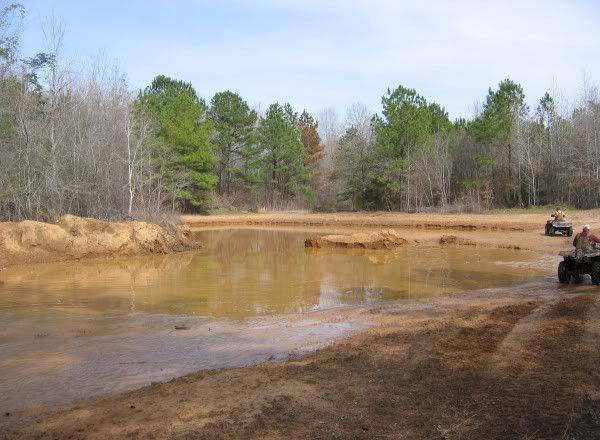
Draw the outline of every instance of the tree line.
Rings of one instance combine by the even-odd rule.
[[[600,206],[600,99],[597,88],[584,81],[581,99],[572,107],[546,92],[535,109],[528,108],[522,86],[508,78],[490,90],[472,118],[452,121],[443,107],[408,87],[399,86],[383,95],[377,115],[360,104],[352,105],[343,121],[331,108],[315,116],[284,103],[273,103],[263,113],[254,109],[237,93],[230,91],[217,92],[207,103],[189,82],[159,75],[143,90],[132,92],[122,74],[100,62],[87,72],[78,72],[61,62],[63,32],[56,20],[46,24],[47,50],[27,59],[19,55],[17,24],[25,11],[19,4],[9,4],[0,9],[0,220],[32,219],[51,220],[64,213],[103,218],[152,217],[164,212],[204,212],[215,207],[242,209],[389,210],[473,210],[558,203],[584,208]]]

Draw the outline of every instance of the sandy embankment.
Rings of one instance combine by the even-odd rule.
[[[254,225],[293,226],[315,226],[403,228],[409,228],[430,230],[481,231],[543,231],[544,225],[550,213],[536,213],[509,212],[499,212],[476,214],[401,213],[393,212],[331,213],[285,212],[273,212],[258,214],[242,214],[207,216],[187,215],[181,216],[182,221],[186,223],[191,227],[220,226],[250,226]],[[568,219],[574,222],[576,229],[585,222],[600,225],[600,209],[568,213]]]
[[[17,223],[8,222],[0,223],[0,268],[17,264],[50,262],[89,258],[160,254],[192,249],[197,246],[189,237],[189,233],[183,229],[175,233],[170,233],[161,226],[137,221],[120,223],[103,221],[66,215],[60,218],[56,224],[51,224],[33,221],[24,221]]]

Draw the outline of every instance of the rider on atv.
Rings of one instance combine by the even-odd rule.
[[[583,253],[592,251],[597,243],[600,243],[600,238],[591,233],[590,229],[590,225],[584,225],[581,232],[576,235],[573,241],[573,245],[576,249],[578,253]]]
[[[559,222],[563,222],[566,220],[566,216],[564,212],[559,208],[561,207],[556,207],[555,213],[551,214],[551,217],[553,217],[555,221]]]

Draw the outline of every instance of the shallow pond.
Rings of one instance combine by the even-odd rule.
[[[509,286],[545,276],[538,255],[531,252],[467,247],[403,247],[396,252],[339,250],[306,250],[302,243],[308,232],[294,231],[236,229],[197,232],[205,246],[201,251],[174,255],[117,260],[36,265],[7,269],[0,272],[0,404],[1,411],[53,401],[67,401],[135,387],[202,369],[243,365],[313,348],[366,325],[362,319],[321,320],[310,314],[292,318],[288,314],[438,295],[490,287]]]

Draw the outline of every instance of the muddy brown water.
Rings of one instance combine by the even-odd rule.
[[[106,261],[87,261],[8,268],[0,272],[0,407],[3,412],[54,402],[62,402],[131,389],[203,369],[241,366],[311,350],[367,325],[367,320],[359,314],[347,314],[343,320],[306,312],[386,303],[392,301],[450,294],[467,290],[514,285],[547,277],[548,259],[532,252],[468,247],[404,247],[395,252],[342,250],[306,250],[302,243],[308,232],[283,230],[227,229],[198,232],[198,237],[206,245],[202,251],[173,255]]]

